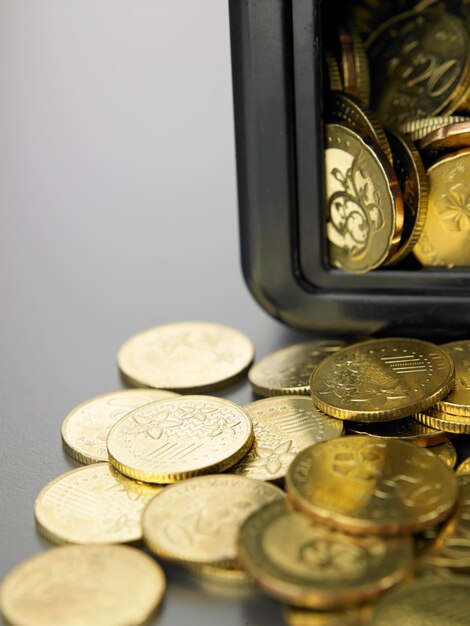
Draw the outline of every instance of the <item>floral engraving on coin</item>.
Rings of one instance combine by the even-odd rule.
[[[348,155],[344,152],[345,157],[350,156],[352,160],[350,167],[342,171],[337,167],[333,168],[329,174],[337,181],[342,189],[334,192],[328,199],[328,235],[331,242],[349,251],[352,256],[359,256],[367,246],[370,240],[384,225],[384,216],[380,206],[380,198],[366,169],[366,159],[362,151],[354,155]]]
[[[440,204],[435,207],[442,220],[444,227],[448,230],[457,232],[470,230],[470,187],[466,184],[460,182],[448,187],[447,193],[442,196]]]
[[[367,570],[370,563],[369,554],[358,545],[333,540],[323,537],[317,537],[300,546],[298,556],[299,560],[309,566],[313,567],[318,572],[320,577],[336,580],[340,575],[343,580],[349,578],[353,580]]]

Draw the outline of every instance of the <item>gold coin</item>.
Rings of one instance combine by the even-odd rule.
[[[34,513],[39,530],[51,543],[78,543],[82,544],[121,543],[138,541],[142,538],[141,521],[142,512],[146,504],[162,489],[154,486],[139,484],[123,476],[107,463],[99,463],[69,471],[50,482],[43,488],[37,497],[34,508]]]
[[[436,567],[450,568],[455,571],[466,573],[470,573],[470,474],[462,473],[457,476],[457,480],[459,487],[459,496],[457,508],[452,516],[438,535],[430,549],[425,554],[423,558],[423,563]]]
[[[470,24],[470,8],[468,0],[421,0],[413,9],[417,11],[422,11],[429,8],[447,11],[455,14],[462,18],[467,24]]]
[[[427,162],[431,162],[444,155],[461,149],[466,148],[470,145],[470,122],[468,121],[442,127],[427,134],[419,143],[419,150],[423,155]]]
[[[434,344],[416,339],[400,338],[386,338],[367,341],[347,347],[324,360],[313,373],[310,382],[312,398],[317,407],[328,414],[341,419],[364,422],[388,421],[404,417],[432,406],[450,392],[454,383],[454,366],[452,360],[447,353]],[[436,427],[441,430],[447,429]]]
[[[331,51],[327,50],[326,55],[326,65],[329,83],[330,89],[334,90],[343,91],[343,83],[339,66],[338,62],[336,58]]]
[[[398,126],[398,130],[401,134],[406,135],[409,140],[415,142],[419,141],[425,137],[430,133],[443,127],[463,122],[467,122],[470,118],[466,116],[439,116],[437,117],[419,118],[405,121]]]
[[[358,32],[353,24],[348,24],[346,27],[340,24],[338,27],[338,55],[343,87],[344,91],[349,94],[355,96],[368,105],[370,100],[370,84],[369,67],[364,45]]]
[[[316,340],[308,342],[295,344],[279,350],[264,357],[253,365],[249,371],[248,377],[255,393],[264,396],[287,395],[287,394],[310,395],[309,381],[312,372],[323,359],[346,345],[345,341],[337,340]]]
[[[420,579],[399,587],[379,600],[374,608],[371,626],[397,626],[401,624],[408,626],[467,626],[470,622],[470,606],[468,600],[470,592],[470,580],[457,576],[447,579]]]
[[[423,230],[427,213],[428,195],[428,182],[426,172],[419,153],[413,143],[400,135],[388,130],[387,135],[393,155],[393,165],[402,191],[405,209],[402,237],[397,251],[386,261],[386,265],[396,264],[405,258],[413,249]]]
[[[436,404],[435,409],[439,411],[453,414],[470,416],[470,340],[465,340],[447,343],[440,346],[447,352],[453,360],[455,365],[455,380],[454,387],[448,395]]]
[[[371,613],[371,609],[369,605],[365,605],[360,607],[350,607],[339,610],[329,611],[321,611],[310,609],[306,609],[288,605],[284,607],[284,618],[288,626],[362,626],[368,623],[368,619]]]
[[[458,434],[470,434],[470,416],[462,416],[441,412],[434,409],[429,409],[424,412],[417,413],[414,417],[420,422],[432,428],[439,429]]]
[[[439,458],[450,468],[454,468],[457,462],[457,452],[455,446],[449,441],[442,444],[430,447],[429,451],[436,455]]]
[[[253,443],[253,431],[251,421],[246,412],[233,402],[210,396],[183,396],[152,403],[133,411],[117,422],[110,432],[107,443],[111,463],[122,473],[134,479],[156,483],[168,483],[202,474],[221,472],[235,464],[247,453]]]
[[[465,26],[459,18],[446,12],[428,10],[418,13],[412,11],[403,13],[382,24],[371,36],[367,42],[367,48],[372,80],[371,105],[386,125],[395,126],[408,119],[448,114],[452,113],[465,103],[467,92],[470,86],[470,39]]]
[[[340,91],[333,91],[328,98],[328,105],[325,112],[328,122],[344,124],[354,130],[360,135],[366,135],[376,143],[386,155],[392,164],[392,154],[390,146],[384,130],[374,113],[368,109],[359,99],[350,94],[347,94]]]
[[[147,620],[162,600],[166,585],[163,571],[153,559],[136,549],[124,546],[67,545],[54,548],[36,555],[20,564],[4,578],[0,593],[0,607],[5,619],[13,626],[138,626]]]
[[[255,512],[242,525],[239,537],[239,560],[243,567],[266,593],[280,600],[300,607],[326,610],[359,603],[373,597],[400,582],[410,570],[413,553],[412,539],[405,537],[385,540],[377,537],[355,538],[312,523],[307,517],[292,511],[283,501],[272,503]]]
[[[134,385],[168,389],[181,392],[204,391],[214,390],[232,383],[241,378],[253,360],[254,350],[251,341],[239,331],[220,324],[201,322],[181,322],[156,327],[133,336],[122,345],[118,353],[118,365],[125,378]]]
[[[377,146],[347,127],[337,124],[326,124],[326,148],[325,152],[327,233],[330,264],[350,273],[365,273],[381,265],[396,249],[400,240],[404,217],[403,198],[398,182],[388,159]]]
[[[108,454],[106,446],[106,441],[110,430],[115,423],[131,411],[148,403],[177,395],[171,392],[147,389],[134,389],[117,391],[92,398],[73,409],[64,419],[61,432],[64,449],[69,455],[80,463],[88,464],[108,460]]]
[[[463,473],[470,473],[470,457],[468,457],[458,465],[456,471],[458,474]]]
[[[211,565],[201,565],[189,569],[194,576],[199,580],[210,585],[223,586],[227,586],[231,588],[245,588],[253,586],[253,581],[246,572],[235,567],[222,567]]]
[[[426,266],[442,266],[450,268],[457,266],[470,266],[470,246],[468,246],[468,234],[470,230],[470,216],[467,205],[470,188],[468,182],[470,174],[470,148],[444,157],[435,162],[428,170],[429,182],[429,196],[428,211],[424,228],[419,240],[414,249],[414,254],[421,263]]]
[[[426,426],[411,417],[408,417],[388,422],[369,423],[347,422],[347,432],[374,437],[399,439],[421,447],[437,446],[455,436],[455,434],[443,432]]]
[[[359,534],[389,534],[415,532],[437,524],[447,518],[455,504],[457,496],[456,474],[430,452],[399,440],[385,439],[372,439],[366,436],[348,436],[317,444],[300,452],[288,470],[286,484],[289,497],[296,508],[328,525]]]
[[[299,451],[315,443],[343,435],[344,428],[343,422],[327,416],[316,408],[310,397],[283,396],[256,401],[243,407],[253,422],[254,444],[246,456],[235,466],[229,470],[233,473],[261,480],[277,480],[284,477],[288,467]]]
[[[234,567],[237,554],[236,541],[241,524],[251,513],[261,506],[274,500],[285,499],[283,491],[271,484],[239,476],[229,475],[212,475],[192,479],[167,487],[150,502],[143,514],[143,531],[144,539],[150,550],[163,559],[189,566],[214,565],[220,567]]]

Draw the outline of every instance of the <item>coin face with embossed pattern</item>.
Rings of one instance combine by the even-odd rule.
[[[349,436],[317,444],[300,452],[290,467],[285,478],[289,497],[295,507],[313,518],[332,526],[357,534],[392,534],[417,531],[437,524],[447,518],[455,505],[458,492],[455,473],[430,452],[399,440],[378,439],[362,436]]]
[[[253,359],[254,351],[251,341],[243,334],[237,330],[220,324],[201,322],[181,322],[159,326],[141,333],[132,337],[123,344],[118,353],[118,365],[125,378],[133,384],[140,386],[152,387],[182,392],[203,391],[213,390],[230,384],[240,378],[248,368]]]
[[[341,419],[363,422],[375,422],[393,420],[403,417],[432,406],[449,393],[454,383],[454,365],[452,359],[444,350],[433,344],[415,339],[397,338],[371,340],[350,346],[325,359],[312,374],[310,385],[312,397],[315,403],[322,411]]]
[[[462,340],[441,345],[442,349],[449,353],[453,360],[455,365],[455,381],[454,386],[450,393],[438,403],[435,408],[440,411],[461,415],[466,415],[470,417],[470,340]]]
[[[310,397],[281,396],[256,401],[244,407],[252,421],[254,433],[254,444],[246,456],[235,466],[230,471],[234,473],[262,480],[276,480],[284,477],[288,467],[299,451],[315,443],[343,435],[344,426],[342,421],[331,418],[317,409]]]
[[[146,544],[158,556],[167,560],[194,566],[205,565],[213,565],[233,567],[237,553],[236,542],[239,529],[243,521],[256,509],[274,500],[285,500],[285,494],[278,488],[268,483],[234,475],[212,475],[192,479],[167,487],[150,502],[143,514],[143,533]]]
[[[373,142],[345,126],[337,124],[326,124],[325,172],[326,200],[326,227],[329,261],[331,265],[349,273],[364,273],[379,267],[396,249],[400,240],[404,217],[403,197],[398,182],[387,157]]]
[[[142,512],[147,503],[160,491],[161,487],[139,484],[122,475],[108,463],[101,463],[86,467],[82,467],[66,473],[53,480],[41,490],[35,502],[34,513],[39,530],[49,540],[54,543],[75,543],[88,544],[133,542],[142,538],[141,521]]]
[[[470,606],[468,600],[470,592],[470,581],[462,577],[455,576],[451,578],[428,579],[417,580],[399,587],[383,597],[375,606],[370,626],[396,626],[400,624],[408,626],[467,626],[470,622]]]
[[[108,460],[108,454],[106,446],[106,440],[113,425],[120,419],[133,410],[146,404],[162,399],[175,396],[174,392],[148,389],[128,389],[105,394],[91,399],[79,405],[68,414],[64,420],[61,431],[64,448],[71,457],[84,464],[99,462]]]
[[[255,393],[265,396],[285,395],[289,394],[302,395],[310,395],[309,381],[312,372],[323,359],[347,345],[344,341],[335,339],[333,340],[316,340],[292,345],[267,355],[253,365],[249,371],[248,377]]]
[[[283,501],[272,503],[253,513],[242,525],[239,538],[239,559],[243,567],[267,593],[278,599],[302,607],[318,609],[331,609],[362,602],[391,587],[401,581],[410,569],[413,552],[412,542],[409,537],[385,540],[377,537],[355,538],[312,523],[307,517],[292,511]]]
[[[249,450],[253,441],[253,432],[251,420],[245,411],[233,402],[210,396],[183,396],[151,403],[130,413],[115,424],[110,433],[107,443],[111,463],[122,473],[137,480],[156,483],[167,483],[197,475],[223,471],[238,462]]]
[[[138,626],[146,621],[161,601],[166,585],[163,571],[155,561],[140,551],[126,546],[96,546],[88,545],[76,546],[69,545],[54,548],[36,555],[20,564],[4,579],[0,592],[0,608],[5,618],[14,626],[98,626]]]
[[[395,126],[408,119],[454,113],[465,102],[470,82],[470,38],[465,26],[459,18],[446,12],[427,10],[419,13],[411,11],[394,17],[380,26],[371,36],[367,42],[372,81],[371,104],[386,125]]]

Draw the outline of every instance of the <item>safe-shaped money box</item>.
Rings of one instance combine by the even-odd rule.
[[[321,0],[229,0],[231,37],[242,263],[245,279],[254,297],[271,315],[294,327],[330,333],[383,333],[419,336],[461,336],[470,329],[470,270],[424,269],[410,257],[394,268],[382,268],[363,275],[352,275],[333,268],[327,263],[323,202],[322,57]]]

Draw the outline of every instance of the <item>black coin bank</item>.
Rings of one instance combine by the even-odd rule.
[[[393,268],[383,268],[361,275],[348,274],[329,266],[327,262],[323,207],[322,50],[321,2],[317,0],[229,0],[242,264],[246,283],[258,303],[274,317],[293,327],[331,334],[387,334],[450,338],[466,336],[470,329],[470,269],[423,269],[411,256]]]

